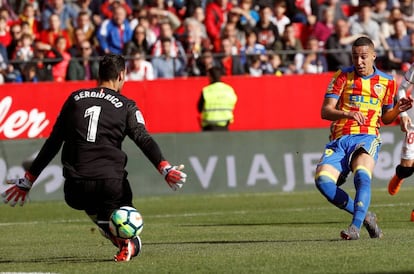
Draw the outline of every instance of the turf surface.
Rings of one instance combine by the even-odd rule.
[[[22,207],[11,208],[5,205],[0,205],[0,272],[89,273],[277,273],[414,273],[414,222],[410,222],[410,214],[414,206],[414,189],[407,185],[395,196],[389,196],[385,189],[374,189],[371,210],[377,213],[380,225],[385,235],[383,239],[371,239],[365,230],[361,230],[361,239],[357,241],[345,241],[340,239],[339,232],[350,224],[351,216],[329,204],[318,192],[274,193],[252,193],[221,195],[191,195],[176,193],[172,196],[140,198],[134,203],[144,218],[144,229],[142,233],[143,252],[128,263],[116,263],[111,259],[117,250],[111,243],[103,238],[83,212],[72,210],[63,202],[32,202]]]

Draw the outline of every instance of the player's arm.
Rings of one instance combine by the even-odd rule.
[[[337,109],[337,105],[338,99],[336,96],[328,96],[324,99],[321,111],[321,118],[327,120],[331,121],[335,121],[341,119],[352,119],[357,121],[360,125],[364,124],[366,117],[360,112],[352,111],[348,112],[343,110]]]
[[[384,106],[383,111],[382,117],[381,118],[383,123],[385,124],[389,124],[393,122],[401,112],[403,112],[411,108],[413,104],[413,100],[410,95],[402,98],[398,100],[394,106]]]
[[[129,105],[127,123],[127,134],[135,143],[141,150],[144,154],[157,169],[164,177],[169,186],[174,190],[176,190],[182,187],[183,183],[185,183],[187,175],[180,170],[184,169],[184,165],[180,165],[176,166],[170,164],[164,157],[158,144],[157,143],[148,132],[145,126],[145,122],[143,117],[141,113],[134,104]]]
[[[28,194],[33,184],[42,171],[57,154],[63,144],[65,132],[65,126],[64,122],[68,105],[66,101],[50,135],[43,145],[40,151],[25,174],[23,178],[11,179],[6,181],[6,183],[12,185],[1,194],[4,199],[4,203],[8,203],[9,205],[14,206],[18,203],[23,206],[27,199]]]
[[[405,97],[410,96],[408,93],[409,88],[414,84],[414,67],[412,64],[410,68],[404,75],[404,78],[401,82],[396,95],[396,99],[398,100]],[[411,123],[411,119],[408,115],[406,111],[404,111],[400,113],[400,125],[401,129],[404,133],[408,131],[408,127]]]

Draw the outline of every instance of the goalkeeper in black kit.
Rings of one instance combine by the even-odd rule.
[[[188,176],[182,171],[183,165],[175,166],[170,164],[164,157],[157,143],[146,130],[144,119],[135,102],[123,96],[120,92],[124,84],[126,73],[126,60],[120,55],[109,54],[102,57],[99,67],[99,84],[97,88],[79,90],[72,93],[64,104],[49,137],[44,144],[23,178],[7,180],[12,186],[2,193],[5,202],[13,206],[17,204],[23,205],[33,184],[42,171],[56,155],[63,145],[61,158],[65,180],[64,187],[64,195],[66,203],[71,207],[78,210],[84,210],[98,227],[103,235],[119,248],[119,252],[115,256],[115,261],[128,261],[133,257],[138,255],[141,249],[141,239],[137,236],[131,239],[122,239],[114,237],[109,230],[109,221],[111,213],[122,206],[132,206],[132,192],[125,169],[127,162],[127,155],[121,150],[121,144],[126,136],[132,139],[150,161],[164,177],[170,187],[174,190],[180,189]]]

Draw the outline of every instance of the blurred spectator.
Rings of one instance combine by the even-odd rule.
[[[134,49],[131,53],[131,58],[128,62],[128,65],[126,79],[128,81],[129,81],[155,80],[153,67],[151,63],[145,60],[146,56],[145,57],[145,52],[141,50]]]
[[[17,16],[15,11],[9,3],[9,1],[7,0],[0,0],[0,17],[2,16],[6,18],[6,21],[9,26],[16,20],[17,20]]]
[[[411,51],[410,49],[411,56],[410,57],[410,62],[408,63],[412,63],[410,64],[414,63],[414,32],[412,32],[409,34],[410,42]],[[403,70],[404,72],[404,67]]]
[[[50,28],[51,21],[49,19],[53,14],[57,15],[59,19],[59,29],[66,30],[69,26],[76,27],[77,12],[72,6],[68,5],[62,0],[49,0],[45,2],[45,6],[42,10],[41,14],[41,18],[42,30],[46,30]]]
[[[243,27],[248,28],[254,28],[259,20],[261,18],[260,17],[257,11],[253,9],[253,0],[241,0],[239,6],[233,7],[231,10],[232,13],[235,13],[240,15],[240,23]]]
[[[66,78],[67,70],[69,63],[71,59],[71,55],[67,52],[66,47],[66,41],[64,37],[61,36],[56,38],[54,47],[60,54],[62,56],[62,60],[54,65],[52,68],[52,74],[55,82],[63,82]],[[47,58],[56,58],[56,56],[54,52],[49,51],[47,55]]]
[[[33,63],[26,63],[23,68],[21,76],[22,77],[21,81],[24,82],[37,82],[39,81],[36,75],[36,65]]]
[[[259,77],[264,75],[265,74],[263,70],[262,63],[262,62],[259,55],[254,55],[249,55],[247,56],[246,69],[247,74],[254,77]]]
[[[318,0],[286,0],[287,6],[287,15],[291,20],[291,22],[297,22],[305,24],[307,24],[307,19],[309,15],[313,15],[318,16],[319,12],[318,7],[319,9],[319,5]]]
[[[344,14],[343,10],[343,6],[346,5],[342,0],[325,0],[320,6],[318,11],[317,20],[319,21],[323,20],[323,15],[326,9],[331,9],[332,11],[333,21],[334,23],[338,20],[341,19],[345,19],[348,17]]]
[[[262,44],[267,49],[271,50],[274,48],[277,41],[280,41],[280,36],[278,32],[278,28],[273,24],[271,20],[272,16],[272,11],[270,7],[266,6],[265,6],[260,9],[259,13],[260,15],[260,19],[256,26],[254,30],[257,34],[258,40],[257,38],[258,43]]]
[[[274,14],[271,18],[272,23],[277,27],[279,35],[283,34],[285,26],[291,22],[290,18],[286,15],[286,9],[287,11],[286,5],[286,1],[284,0],[276,0],[273,8]]]
[[[351,66],[352,65],[351,58],[351,53],[352,43],[361,35],[355,35],[351,36],[349,32],[350,27],[348,21],[343,19],[339,19],[335,24],[335,31],[327,40],[325,45],[325,49],[327,49],[326,57],[328,66],[328,71],[337,71],[339,68]]]
[[[180,22],[181,21],[180,17],[184,14],[179,11],[180,10],[182,6],[180,5],[175,5],[180,1],[168,0],[151,0],[148,6],[149,6],[149,12],[152,14],[157,14],[161,20],[167,19]],[[170,21],[171,24],[174,30],[180,25],[178,24],[180,23],[176,24],[174,22]],[[173,16],[174,18],[170,17]]]
[[[78,27],[74,29],[72,35],[72,40],[73,42],[71,46],[68,50],[69,54],[73,57],[76,57],[81,55],[81,46],[82,42],[88,40],[86,36],[86,33],[80,28]],[[92,45],[93,49],[94,55],[97,55],[97,53],[94,47]]]
[[[51,14],[49,18],[49,28],[42,31],[41,31],[39,40],[44,43],[49,44],[52,48],[54,44],[55,46],[55,42],[57,38],[58,37],[64,37],[66,42],[66,48],[68,49],[71,45],[71,41],[70,36],[67,30],[61,28],[61,23],[58,15],[56,14]],[[62,1],[60,0],[52,0],[55,1]]]
[[[386,46],[387,54],[383,64],[383,69],[388,71],[395,70],[401,70],[403,63],[410,63],[411,58],[411,54],[410,50],[411,46],[410,38],[407,34],[406,26],[403,19],[399,19],[394,21],[394,27],[395,33],[386,39]]]
[[[366,35],[373,41],[377,51],[377,56],[381,56],[384,55],[383,48],[383,44],[381,41],[381,37],[379,24],[374,20],[373,21],[372,16],[371,3],[367,0],[363,1],[365,2],[361,2],[358,8],[358,12],[350,18],[350,31],[351,35],[356,35],[361,34]]]
[[[23,35],[24,34],[28,34],[32,36],[33,38],[33,40],[39,40],[38,38],[40,37],[36,37],[33,33],[32,28],[28,22],[24,21],[20,23],[22,30]]]
[[[268,56],[270,67],[272,69],[268,70],[268,74],[271,74],[277,76],[281,76],[284,74],[290,74],[290,72],[284,67],[282,67],[282,60],[279,54],[275,53],[273,53]]]
[[[307,49],[308,50],[305,54],[304,60],[302,68],[303,73],[312,74],[322,73],[328,71],[327,62],[325,56],[319,49],[319,42],[317,38],[312,36],[308,38]]]
[[[132,13],[131,5],[130,5],[124,0],[104,0],[100,7],[100,12],[104,19],[110,19],[114,17],[115,10],[119,7],[123,7],[125,11],[126,15],[126,17],[130,16]]]
[[[161,44],[162,50],[161,48],[162,55],[152,58],[152,62],[154,73],[155,78],[159,78],[170,79],[181,76],[185,76],[185,70],[186,68],[179,58],[175,57],[171,55],[172,51],[172,39],[167,37],[161,38]]]
[[[40,37],[40,33],[42,29],[41,23],[36,17],[36,10],[33,4],[29,2],[24,5],[21,15],[20,13],[16,23],[21,24],[26,21],[30,27],[31,34],[34,36],[34,39],[38,39]]]
[[[303,51],[303,47],[300,39],[295,36],[295,30],[292,23],[285,26],[285,30],[283,34],[281,44],[276,50],[282,50],[286,52],[281,53],[282,63],[283,66],[287,67],[288,70],[293,73],[302,73],[302,69],[303,61],[304,56],[302,52]]]
[[[67,70],[66,79],[69,80],[97,80],[98,76],[99,64],[97,58],[93,54],[93,49],[91,43],[87,40],[83,40],[80,44],[80,53],[75,57],[70,60]]]
[[[151,7],[149,10],[149,14],[152,16],[157,17],[159,22],[168,22],[170,25],[173,32],[181,25],[181,21],[180,20],[175,13],[168,9],[159,7]],[[162,0],[161,3],[164,3],[164,0]]]
[[[227,18],[228,14],[232,8],[232,4],[227,0],[214,0],[207,4],[205,11],[206,18],[205,19],[206,30],[211,42],[215,45],[217,45],[217,40],[221,40],[221,29],[227,22]]]
[[[117,6],[114,11],[112,19],[105,19],[97,33],[97,38],[99,42],[99,45],[101,52],[107,54],[107,53],[122,54],[125,44],[129,42],[132,38],[132,31],[130,27],[129,23],[126,17],[126,13],[125,9],[121,6]]]
[[[394,21],[398,19],[403,19],[401,10],[397,7],[395,7],[390,10],[390,14],[386,21],[383,22],[380,26],[380,31],[384,39],[388,38],[390,35],[395,34],[394,25]]]
[[[412,0],[400,0],[399,3],[400,6],[399,6],[402,13],[403,18],[407,25],[407,27],[410,31],[414,31],[414,1]]]
[[[0,55],[2,55],[3,59],[8,63],[10,59],[8,56],[7,49],[7,48],[0,44]]]
[[[70,28],[71,39],[72,43],[74,41],[74,37],[73,33],[75,29],[80,29],[85,33],[86,39],[90,41],[94,46],[97,44],[96,34],[96,30],[95,26],[92,21],[91,22],[90,15],[85,11],[80,11],[78,14],[77,19],[76,17],[77,27],[75,28]]]
[[[158,36],[152,29],[150,25],[150,21],[148,17],[141,15],[139,18],[139,20],[138,25],[143,27],[145,30],[145,36],[149,46],[151,49],[152,45],[156,42]],[[159,24],[158,27],[158,34],[159,36]]]
[[[383,22],[387,21],[389,16],[390,16],[390,12],[387,8],[387,0],[375,0],[374,2],[374,6],[372,9],[372,19],[375,20],[380,26]]]
[[[52,70],[53,66],[62,61],[63,58],[59,51],[58,51],[49,44],[38,41],[34,45],[34,57],[31,62],[36,65],[35,71],[36,69],[36,77],[39,82],[54,81]],[[53,59],[45,56],[50,56],[48,52],[52,52],[54,57]]]
[[[247,31],[246,32],[246,45],[242,47],[240,51],[241,58],[241,62],[244,66],[246,64],[248,59],[247,56],[252,55],[256,55],[263,59],[264,58],[266,57],[266,48],[261,44],[257,42],[257,35],[253,30],[249,30]]]
[[[200,6],[194,8],[194,12],[188,17],[184,20],[184,25],[185,23],[185,21],[195,19],[198,23],[202,33],[202,37],[204,37],[208,38],[208,37],[205,25],[205,16],[203,8]]]
[[[6,47],[11,43],[12,38],[10,34],[9,28],[7,24],[6,20],[4,17],[0,17],[0,44]]]
[[[164,49],[162,41],[166,38],[170,39],[170,44],[169,48],[171,52],[168,55],[173,58],[178,58],[182,65],[186,66],[187,62],[187,59],[185,51],[181,42],[174,37],[173,32],[172,25],[168,22],[163,22],[160,26],[160,35],[158,39],[153,46],[151,52],[151,57],[158,57],[166,53],[162,51]]]
[[[219,64],[213,56],[213,51],[209,49],[204,49],[200,57],[198,57],[196,61],[197,67],[196,71],[191,73],[190,75],[193,76],[207,76],[207,71],[214,66],[218,66]]]
[[[2,84],[6,82],[5,79],[4,74],[5,76],[6,72],[8,65],[7,59],[5,59],[3,55],[0,54],[0,84]]]
[[[14,52],[11,60],[13,60],[17,67],[21,70],[23,69],[24,64],[31,60],[34,56],[33,42],[33,36],[29,34],[25,33],[26,34],[23,34],[20,40],[20,42],[16,48],[16,51]]]
[[[200,22],[204,22],[205,15],[204,12],[205,4],[208,2],[205,0],[194,0],[190,1],[185,1],[186,5],[185,6],[186,10],[185,11],[184,18],[192,17],[196,17],[196,19],[200,19]],[[199,11],[196,10],[201,8],[202,14],[199,14]],[[200,16],[200,18],[197,17]]]
[[[132,39],[126,44],[123,50],[123,54],[127,56],[131,56],[133,51],[143,51],[146,55],[150,54],[151,48],[151,47],[146,37],[146,32],[145,28],[141,25],[137,25],[134,30],[133,33]]]
[[[311,36],[315,37],[318,41],[321,48],[323,48],[326,41],[331,34],[334,30],[334,18],[333,9],[329,8],[325,8],[322,16],[322,20],[318,21],[317,20],[316,16],[312,15],[308,17],[308,25],[306,31],[306,39],[305,41]]]
[[[238,30],[235,22],[230,22],[229,20],[223,27],[221,33],[221,39],[225,38],[229,39],[232,45],[232,49],[231,51],[233,55],[238,55],[243,44],[239,39],[239,37],[243,37],[244,42],[245,40],[245,35],[243,31],[243,35],[238,34]],[[215,45],[213,48],[221,50],[221,41],[219,41],[219,44]]]
[[[241,75],[245,74],[245,70],[239,55],[233,55],[232,48],[233,46],[230,39],[226,37],[222,39],[221,44],[221,50],[218,55],[217,59],[217,63],[220,68],[221,68],[223,76],[224,75]]]
[[[146,29],[148,29],[153,33],[155,34],[155,40],[159,38],[160,34],[160,19],[158,15],[157,14],[153,14],[149,12],[148,11],[148,15],[146,17],[148,20],[148,26],[146,26]],[[142,18],[139,22],[140,25],[142,20]],[[144,20],[144,24],[147,24],[145,21]]]
[[[93,22],[94,26],[98,26],[102,23],[103,19],[103,15],[101,15],[100,8],[102,4],[102,0],[75,0],[71,2],[72,9],[73,8],[76,12],[77,14],[86,12],[90,18],[91,22]]]
[[[195,76],[199,75],[199,71],[197,65],[197,60],[202,53],[206,49],[213,49],[209,39],[203,32],[199,22],[194,18],[187,18],[184,23],[184,32],[181,38],[182,44],[184,48],[187,59],[187,67],[188,75]]]
[[[12,59],[13,57],[14,52],[15,52],[19,42],[22,36],[22,28],[20,24],[16,23],[17,24],[13,24],[10,28],[11,41],[9,45],[8,47],[7,45],[7,53],[8,59]]]

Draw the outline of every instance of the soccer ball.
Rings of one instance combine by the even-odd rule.
[[[143,226],[143,219],[141,215],[135,208],[128,206],[123,206],[116,210],[111,214],[109,225],[110,230],[113,235],[120,238],[129,239],[135,236],[137,236],[142,232]]]

